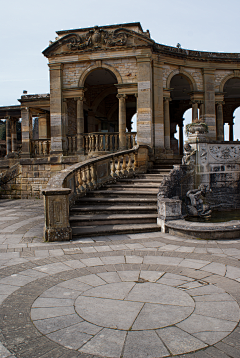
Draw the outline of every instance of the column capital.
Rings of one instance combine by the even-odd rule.
[[[83,96],[75,97],[74,98],[75,101],[82,101],[82,102],[86,100],[84,96],[83,94]]]
[[[223,101],[219,101],[219,100],[215,102],[217,106],[218,105],[224,105],[226,103]]]
[[[173,100],[171,98],[167,96],[163,96],[164,101],[168,101],[171,102]]]
[[[125,94],[118,94],[115,96],[119,99],[125,99],[126,100],[127,99],[127,95]]]

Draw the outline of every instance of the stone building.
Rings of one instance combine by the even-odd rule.
[[[151,161],[179,159],[183,152],[183,115],[187,109],[192,108],[192,116],[193,122],[198,118],[208,126],[207,138],[211,141],[224,141],[224,124],[229,123],[229,141],[233,141],[233,114],[236,108],[240,106],[240,53],[215,53],[187,50],[180,47],[171,47],[159,44],[152,39],[148,30],[144,32],[140,23],[124,24],[62,31],[58,31],[56,39],[42,53],[48,60],[50,75],[50,94],[22,95],[19,106],[0,107],[0,118],[7,120],[6,143],[7,156],[1,160],[0,167],[4,170],[12,165],[19,166],[18,176],[2,185],[1,195],[7,197],[20,197],[39,196],[51,176],[70,165],[94,156],[131,148],[136,144],[149,146],[149,157]],[[22,125],[22,150],[17,152],[16,137],[16,122],[20,117]],[[33,120],[38,117],[38,139],[33,134]],[[137,133],[132,131],[132,118],[137,113]],[[174,138],[177,126],[179,131],[179,140]]]

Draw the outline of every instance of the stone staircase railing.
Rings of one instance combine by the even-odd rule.
[[[51,146],[51,139],[37,139],[31,141],[31,155],[32,157],[43,156],[47,156],[50,154]]]
[[[132,149],[118,152],[87,160],[73,165],[61,171],[49,180],[46,190],[43,190],[45,209],[45,222],[44,237],[46,241],[66,241],[71,239],[72,233],[69,222],[69,205],[73,205],[76,199],[83,196],[89,191],[96,189],[108,182],[113,182],[122,177],[130,177],[137,173],[143,173],[147,171],[148,159],[148,146],[139,146]]]
[[[100,132],[93,132],[91,133],[87,133],[83,134],[83,142],[84,150],[85,154],[96,152],[115,152],[119,150],[119,132],[106,132],[108,133]],[[132,149],[136,144],[136,138],[137,132],[126,132],[126,149]],[[67,135],[68,147],[68,153],[75,153],[77,150],[77,136],[73,136]]]

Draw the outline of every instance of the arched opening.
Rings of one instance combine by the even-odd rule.
[[[183,154],[184,136],[184,113],[190,108],[192,108],[191,104],[191,100],[190,96],[191,88],[192,87],[189,79],[185,76],[181,74],[176,74],[178,75],[173,76],[170,83],[171,93],[171,100],[169,105],[170,115],[170,142],[171,148],[175,154]]]
[[[85,153],[108,151],[115,151],[119,149],[130,149],[134,144],[134,134],[132,134],[132,118],[136,111],[136,99],[135,95],[121,93],[123,89],[116,74],[106,67],[95,68],[87,73],[84,80],[81,80],[84,88],[84,126],[83,143]]]
[[[224,95],[223,112],[224,137],[224,140],[228,140],[231,141],[235,140],[240,139],[240,82],[240,77],[235,77],[229,79],[225,84],[223,88]]]
[[[84,107],[87,112],[86,114],[85,127],[84,129],[85,133],[102,132],[118,132],[118,114],[117,107],[118,109],[117,89],[115,84],[117,84],[117,80],[116,76],[112,72],[107,69],[103,68],[99,68],[91,72],[87,77],[85,81],[84,86],[87,90],[85,93],[86,102]]]

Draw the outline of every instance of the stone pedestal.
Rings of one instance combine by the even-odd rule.
[[[45,241],[67,241],[71,240],[72,236],[72,230],[69,223],[69,194],[71,193],[71,189],[65,188],[60,189],[53,189],[45,190],[42,192],[44,196],[45,217],[45,221],[44,234]]]
[[[182,209],[181,204],[182,206],[182,201],[177,199],[162,198],[158,198],[158,215],[157,222],[158,226],[161,226],[161,230],[164,234],[166,232],[166,228],[165,225],[167,221],[176,220],[182,219]]]

